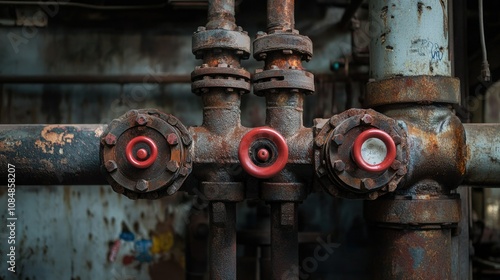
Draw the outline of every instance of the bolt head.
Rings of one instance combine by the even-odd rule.
[[[143,114],[139,114],[136,118],[136,122],[137,124],[143,126],[141,125],[146,125],[148,121],[148,117],[147,116]]]
[[[268,34],[262,31],[258,31],[256,34],[256,38],[259,38],[266,35]]]
[[[397,183],[393,182],[389,183],[389,191],[391,192],[395,191],[397,187]]]
[[[373,121],[373,117],[370,115],[369,114],[365,114],[361,119],[361,122],[364,124],[371,124]]]
[[[179,168],[179,163],[175,161],[169,161],[166,166],[167,170],[168,170],[173,173],[177,172],[177,171]]]
[[[376,187],[376,183],[373,179],[369,178],[365,178],[361,180],[361,184],[360,185],[361,189],[367,190],[371,190]]]
[[[136,184],[136,186],[135,186],[138,191],[144,192],[148,190],[149,188],[149,182],[143,179],[139,179]]]
[[[336,134],[338,135],[334,135],[334,138],[333,136],[332,140],[335,144],[340,145],[342,144],[344,140],[344,136],[340,134]]]
[[[109,160],[105,163],[105,167],[107,171],[111,173],[112,172],[116,170],[117,168],[117,163],[113,160]]]
[[[271,65],[271,67],[270,68],[275,70],[278,69],[279,69],[279,67],[275,65]]]
[[[402,164],[399,160],[393,160],[395,161],[391,164],[391,168],[395,170],[399,170],[401,168]]]
[[[178,138],[176,134],[174,133],[170,133],[167,137],[167,141],[169,144],[170,145],[177,145],[178,143]]]
[[[204,26],[200,26],[197,28],[197,32],[201,32],[206,30],[206,27]]]
[[[267,55],[266,53],[260,53],[259,56],[260,59],[266,59]]]
[[[339,172],[341,172],[345,170],[345,163],[341,160],[336,160],[334,163],[334,169]]]
[[[401,143],[402,141],[401,137],[397,135],[396,135],[392,138],[394,142],[396,145],[397,145]]]
[[[111,146],[116,145],[117,139],[117,137],[113,134],[112,133],[108,133],[105,138],[105,141],[106,145]]]

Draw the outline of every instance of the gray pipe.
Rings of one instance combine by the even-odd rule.
[[[449,56],[448,29],[448,0],[409,1],[405,0],[388,0],[386,1],[370,1],[370,28],[368,34],[371,38],[370,51],[370,75],[373,79],[377,80],[399,76],[409,76],[428,75],[451,76],[451,65]]]
[[[468,161],[466,167],[466,175],[464,180],[464,184],[471,185],[479,185],[483,186],[487,185],[500,187],[500,124],[464,124],[466,134],[466,138],[468,157]]]

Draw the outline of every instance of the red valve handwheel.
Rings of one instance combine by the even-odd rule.
[[[158,149],[155,142],[151,138],[144,136],[137,136],[128,143],[126,147],[126,157],[130,164],[137,168],[145,169],[152,165],[155,161],[157,157],[158,153]],[[139,149],[134,156],[134,147],[139,143],[144,143],[148,145],[150,149],[151,153],[150,152],[149,158],[144,152],[148,153],[143,149]]]
[[[389,168],[395,160],[397,152],[395,143],[389,134],[381,130],[377,129],[368,129],[360,134],[356,139],[354,143],[352,152],[354,160],[359,167],[367,171],[374,172],[378,172],[383,171]],[[371,138],[376,138],[382,141],[385,145],[387,149],[387,153],[384,159],[381,163],[373,165],[366,162],[363,158],[361,152],[362,146],[364,142]]]
[[[288,160],[288,147],[286,141],[283,136],[273,129],[266,127],[260,127],[253,129],[243,136],[239,146],[238,156],[244,170],[249,174],[254,177],[263,179],[272,177],[279,173],[285,166]],[[277,149],[277,156],[275,162],[268,166],[257,166],[250,157],[250,147],[257,139],[265,139],[269,140],[275,144]],[[263,153],[256,156],[266,158],[262,149],[258,149],[257,153]]]

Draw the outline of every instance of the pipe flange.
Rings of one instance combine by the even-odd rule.
[[[200,94],[212,88],[224,88],[226,91],[231,92],[235,91],[241,94],[245,94],[249,92],[251,87],[250,80],[251,74],[243,68],[236,68],[231,65],[225,64],[220,64],[216,67],[210,67],[206,64],[203,65],[195,68],[191,75],[192,83],[191,85],[193,93]]]
[[[251,43],[250,38],[245,31],[235,31],[220,29],[214,29],[210,30],[201,30],[194,33],[192,37],[192,51],[195,55],[197,59],[203,59],[203,51],[212,51],[215,49],[225,49],[234,50],[236,55],[237,55],[242,59],[248,59],[250,55],[250,47]]]
[[[460,80],[455,78],[440,76],[410,76],[408,77],[396,77],[368,83],[367,88],[367,93],[364,102],[364,107],[374,107],[399,103],[417,103],[424,104],[439,103],[458,104],[460,101]]]
[[[409,229],[429,229],[433,228],[438,229],[442,227],[456,227],[460,221],[461,215],[461,203],[459,195],[450,195],[446,196],[427,197],[424,199],[420,199],[416,197],[390,197],[387,199],[379,199],[372,201],[367,201],[365,209],[371,209],[365,212],[364,216],[368,222],[377,224],[377,226],[382,227]]]
[[[119,118],[112,121],[102,135],[100,154],[102,172],[115,191],[133,199],[143,198],[152,199],[174,194],[180,187],[192,170],[192,163],[188,148],[193,141],[187,130],[177,118],[154,109],[141,109],[139,110],[131,110]]]
[[[314,84],[314,76],[312,73],[298,69],[294,69],[293,67],[289,69],[272,69],[263,71],[257,70],[253,78],[254,84],[254,94],[261,96],[267,92],[271,92],[272,90],[287,89],[299,91],[307,94],[311,94],[315,91]]]
[[[400,127],[396,121],[372,110],[351,109],[338,115],[333,116],[328,122],[324,124],[321,130],[315,138],[315,154],[316,174],[324,188],[333,196],[349,198],[374,199],[385,193],[394,191],[402,178],[407,172],[407,167],[409,156],[406,131]]]
[[[264,60],[269,52],[288,50],[295,52],[302,55],[302,60],[309,61],[311,60],[313,53],[313,47],[311,39],[309,37],[293,32],[277,32],[277,31],[271,34],[267,34],[260,31],[257,36],[253,43],[254,54],[254,58],[259,61]]]

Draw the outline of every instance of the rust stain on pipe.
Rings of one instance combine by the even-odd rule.
[[[64,153],[63,148],[67,143],[72,143],[75,136],[73,133],[68,133],[65,129],[66,127],[62,125],[48,125],[42,130],[40,134],[41,138],[35,141],[35,146],[40,149],[45,153],[54,154],[54,152],[62,154]],[[57,150],[55,149],[60,148]]]

